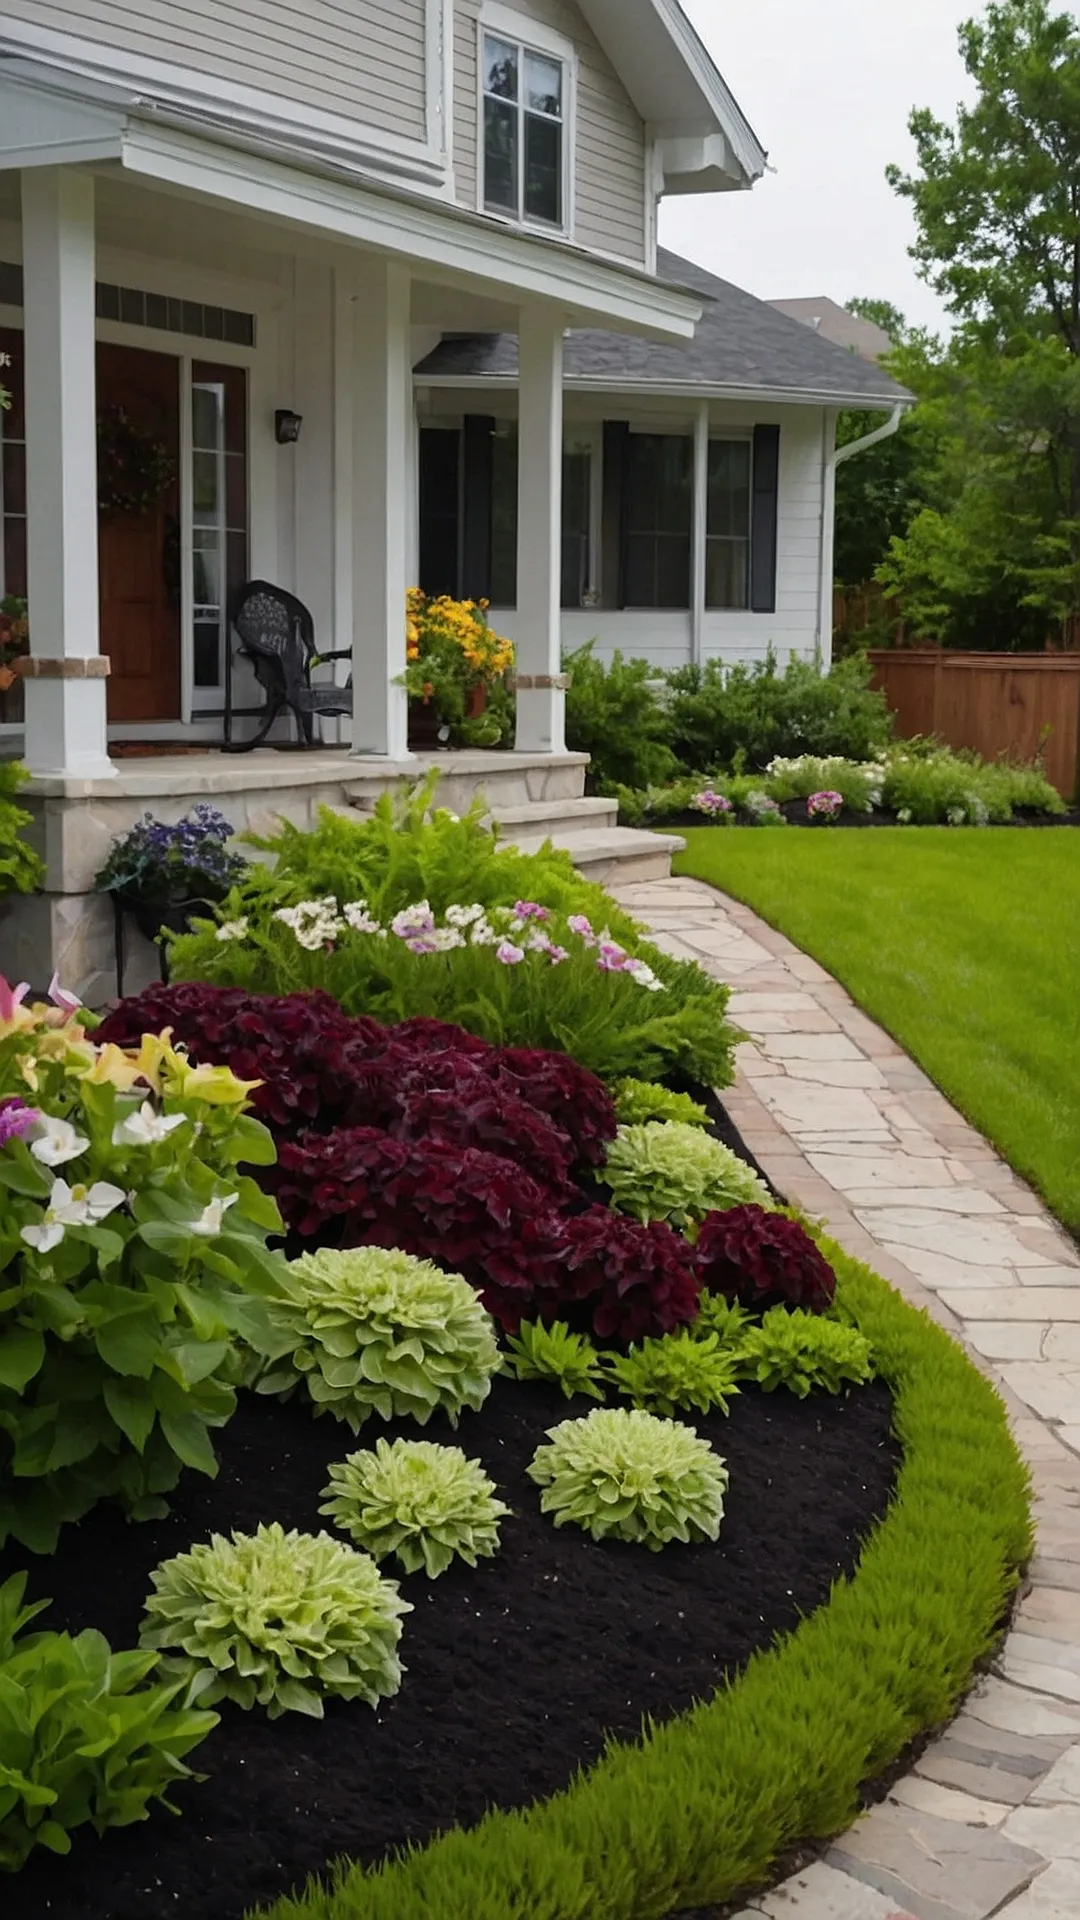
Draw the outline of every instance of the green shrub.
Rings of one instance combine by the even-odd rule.
[[[694,1226],[708,1213],[750,1203],[769,1208],[774,1204],[764,1184],[736,1154],[696,1127],[673,1123],[649,1123],[640,1126],[622,1127],[609,1149],[604,1175],[616,1207],[642,1221],[664,1220],[680,1230]]]
[[[906,743],[889,754],[884,787],[884,804],[903,821],[915,824],[944,824],[976,826],[1008,823],[1016,807],[1034,808],[1053,815],[1065,812],[1065,804],[1036,767],[1013,767],[1004,762],[987,763],[974,756],[923,743]]]
[[[407,1575],[421,1571],[436,1579],[459,1557],[474,1568],[479,1558],[494,1556],[499,1548],[500,1520],[512,1510],[498,1498],[495,1486],[478,1462],[469,1460],[460,1449],[402,1440],[392,1443],[379,1439],[373,1452],[358,1452],[330,1469],[331,1477],[320,1512],[378,1562],[393,1555]]]
[[[263,1705],[272,1720],[291,1710],[321,1720],[325,1698],[361,1699],[372,1706],[398,1692],[403,1672],[398,1655],[402,1617],[412,1610],[394,1583],[381,1577],[373,1560],[325,1533],[309,1535],[262,1524],[254,1535],[217,1536],[161,1564],[152,1575],[153,1590],[146,1603],[141,1645],[163,1656],[162,1667],[186,1677],[209,1675],[208,1700],[230,1699],[246,1710]]]
[[[823,1250],[840,1274],[841,1300],[868,1339],[896,1399],[895,1420],[903,1456],[893,1505],[866,1545],[854,1577],[836,1582],[828,1602],[779,1645],[756,1656],[741,1676],[691,1713],[649,1731],[641,1744],[613,1747],[585,1777],[544,1805],[490,1817],[473,1831],[450,1833],[426,1849],[368,1872],[355,1867],[334,1884],[276,1904],[270,1920],[507,1920],[656,1920],[667,1913],[747,1900],[792,1848],[842,1833],[860,1811],[859,1785],[887,1770],[917,1735],[950,1720],[971,1684],[973,1670],[995,1649],[1018,1575],[1032,1548],[1028,1479],[995,1391],[948,1336],[880,1280],[827,1242]]]
[[[193,1707],[198,1690],[182,1680],[146,1684],[157,1664],[153,1653],[114,1653],[102,1635],[88,1630],[76,1637],[45,1631],[22,1637],[25,1628],[49,1603],[22,1606],[27,1576],[18,1573],[0,1587],[0,1871],[18,1871],[37,1845],[59,1855],[71,1852],[71,1831],[90,1823],[98,1833],[145,1819],[152,1800],[173,1810],[166,1796],[173,1784],[192,1776],[183,1759],[217,1725],[218,1715]]]
[[[266,1235],[281,1228],[276,1204],[237,1170],[238,1162],[268,1164],[276,1157],[267,1130],[242,1111],[248,1088],[223,1067],[191,1067],[185,1056],[151,1035],[137,1053],[95,1044],[74,1012],[22,1005],[0,1041],[0,1098],[11,1101],[2,1117],[0,1155],[0,1543],[11,1532],[35,1552],[52,1552],[61,1523],[79,1518],[101,1498],[117,1499],[134,1519],[159,1516],[185,1465],[213,1477],[216,1466],[209,1430],[224,1424],[234,1410],[238,1338],[268,1352],[269,1326],[258,1296],[281,1258],[267,1252]],[[20,1102],[33,1088],[34,1109]]]
[[[611,796],[619,801],[619,823],[632,827],[645,827],[657,825],[686,813],[703,784],[703,775],[691,774],[672,781],[640,788],[619,784],[611,788]]]
[[[388,929],[373,922],[368,902],[327,896],[294,906],[234,915],[236,895],[222,907],[223,926],[207,923],[171,947],[172,977],[271,995],[325,989],[350,1015],[367,1014],[391,1024],[420,1014],[462,1026],[497,1045],[570,1052],[579,1063],[607,1079],[634,1076],[649,1079],[676,1072],[717,1087],[731,1083],[735,1034],[724,1018],[730,992],[691,962],[671,959],[642,938],[608,939],[613,911],[595,919],[574,915],[520,925],[509,908],[488,910],[469,900],[449,908],[441,925],[427,900],[402,911]]]
[[[777,758],[768,766],[766,785],[769,796],[779,803],[794,800],[807,800],[814,794],[828,790],[839,792],[848,808],[854,812],[868,812],[881,805],[886,767],[884,761],[873,763],[857,762],[838,757],[823,757],[806,754],[794,759]]]
[[[672,745],[678,758],[687,769],[748,768],[762,770],[777,756],[793,757],[806,753],[863,761],[872,760],[891,739],[891,720],[884,697],[870,688],[870,665],[861,654],[837,662],[825,673],[816,662],[793,658],[781,673],[771,652],[765,661],[726,667],[720,661],[682,668],[669,676]]]
[[[715,1335],[723,1347],[734,1347],[740,1344],[744,1333],[752,1323],[752,1317],[748,1310],[736,1302],[704,1288],[699,1297],[698,1313],[691,1330],[697,1336]]]
[[[302,1382],[317,1414],[329,1412],[356,1433],[373,1414],[385,1421],[405,1416],[424,1426],[434,1413],[443,1412],[455,1427],[462,1412],[482,1407],[501,1362],[492,1321],[470,1284],[404,1252],[368,1247],[345,1251],[325,1249],[302,1256],[285,1267],[276,1317],[282,1355],[257,1383],[260,1393],[288,1393]]]
[[[590,642],[564,659],[564,667],[572,678],[566,701],[566,735],[569,751],[590,753],[589,784],[594,793],[614,793],[619,786],[635,788],[661,783],[677,770],[670,743],[670,725],[664,702],[656,689],[657,671],[643,660],[627,660],[617,651],[607,665],[595,658],[595,642]]]
[[[744,1331],[737,1350],[741,1374],[769,1393],[783,1386],[803,1399],[816,1389],[838,1395],[845,1385],[864,1384],[874,1377],[870,1344],[860,1332],[835,1320],[797,1310],[777,1308],[766,1313],[760,1325]]]
[[[651,1122],[671,1122],[702,1128],[709,1127],[708,1111],[688,1095],[677,1093],[660,1084],[626,1078],[614,1090],[618,1118],[624,1126],[635,1126]]]
[[[507,1367],[519,1381],[544,1380],[556,1382],[568,1400],[582,1394],[603,1402],[605,1397],[601,1357],[586,1336],[571,1331],[564,1323],[558,1322],[548,1326],[539,1323],[523,1322],[517,1335],[508,1339]]]
[[[728,1478],[722,1459],[692,1429],[638,1410],[596,1409],[584,1419],[564,1422],[549,1431],[549,1444],[539,1447],[527,1472],[542,1487],[541,1510],[553,1517],[557,1527],[572,1523],[589,1532],[593,1540],[614,1539],[640,1543],[657,1552],[672,1541],[717,1540]]]
[[[31,822],[32,816],[17,805],[15,797],[20,787],[28,777],[24,768],[14,761],[0,760],[0,897],[12,893],[29,893],[42,886],[45,876],[44,864],[23,838],[23,831]]]
[[[248,916],[265,917],[273,908],[331,897],[342,902],[364,900],[375,918],[387,926],[397,913],[424,899],[439,917],[453,904],[476,902],[489,909],[523,900],[538,902],[561,914],[584,913],[622,938],[633,936],[634,924],[598,886],[579,875],[568,853],[548,844],[538,852],[526,854],[501,844],[497,833],[486,822],[486,804],[479,797],[463,817],[436,806],[439,776],[436,770],[414,788],[381,795],[369,817],[346,818],[329,808],[320,808],[318,825],[308,832],[282,820],[274,835],[242,837],[272,864],[255,867],[230,897],[223,917],[234,920]],[[189,953],[186,939],[176,945],[177,957]]]
[[[670,1417],[680,1411],[697,1410],[703,1414],[717,1408],[726,1415],[730,1398],[739,1392],[740,1358],[738,1351],[724,1345],[718,1335],[682,1328],[678,1333],[646,1340],[625,1355],[612,1355],[607,1361],[607,1372],[620,1394],[640,1409]]]

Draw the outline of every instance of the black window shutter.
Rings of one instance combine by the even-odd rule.
[[[603,427],[602,583],[602,602],[605,608],[622,609],[626,604],[627,542],[628,534],[626,469],[629,447],[629,423],[624,421],[605,421]]]
[[[753,493],[751,531],[750,607],[753,612],[771,613],[776,611],[779,466],[780,427],[775,425],[760,425],[754,428],[753,461]]]
[[[419,586],[427,595],[459,597],[459,510],[461,433],[456,430],[421,428],[419,440]]]
[[[478,600],[490,598],[492,581],[492,444],[496,423],[493,417],[466,414],[463,424],[462,592],[464,598]]]

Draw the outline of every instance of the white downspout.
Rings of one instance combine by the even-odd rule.
[[[909,403],[898,402],[885,423],[859,439],[827,452],[823,468],[822,543],[818,617],[818,648],[823,667],[827,670],[832,659],[832,611],[835,538],[835,494],[836,472],[839,465],[896,434]]]

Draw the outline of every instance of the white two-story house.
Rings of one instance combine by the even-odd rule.
[[[576,339],[623,339],[629,356],[689,348],[710,295],[657,257],[657,207],[663,194],[743,191],[763,173],[766,154],[676,0],[6,0],[0,19],[0,378],[11,399],[0,419],[0,590],[29,598],[30,659],[0,709],[0,750],[25,758],[49,882],[8,924],[4,965],[43,980],[54,963],[82,985],[106,974],[107,916],[89,886],[111,835],[147,807],[173,817],[200,794],[225,793],[237,825],[310,806],[408,768],[403,607],[407,587],[432,571],[431,461],[455,521],[452,583],[468,587],[482,536],[491,558],[492,429],[475,417],[513,427],[513,463],[501,481],[517,649],[519,766],[565,758],[561,661],[568,542],[585,525],[575,634],[588,625],[619,543],[602,537],[615,472],[612,440],[604,479],[603,419],[640,415],[663,431],[670,392],[583,417],[566,370]],[[312,611],[320,650],[350,653],[354,716],[332,775],[319,755],[220,759],[230,593],[254,577],[294,591]],[[737,490],[760,495],[757,544],[784,537],[786,473],[798,487],[802,542],[817,511],[816,568],[825,542],[828,411],[819,391],[797,462],[759,438],[755,479],[753,393],[738,400]],[[708,568],[709,414],[694,405],[693,604]],[[493,372],[497,398],[454,394],[453,341],[513,341],[513,367],[470,364],[467,383],[480,390]],[[812,646],[823,637],[813,614],[786,644]],[[474,483],[488,487],[487,533],[480,526]],[[586,424],[597,457],[586,468],[578,456]],[[758,651],[771,639],[764,591]],[[182,755],[134,762],[134,748]],[[530,774],[529,801],[549,790]]]

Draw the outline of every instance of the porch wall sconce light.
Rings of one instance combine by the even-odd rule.
[[[284,445],[296,443],[300,436],[303,416],[292,410],[279,408],[275,413],[275,437],[278,444]]]

